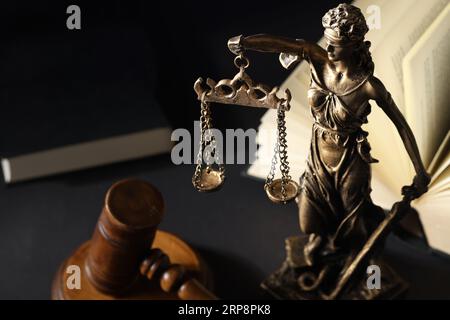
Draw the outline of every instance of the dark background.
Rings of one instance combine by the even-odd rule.
[[[199,194],[191,187],[192,165],[174,166],[167,155],[134,161],[7,186],[0,185],[0,299],[49,299],[51,280],[58,266],[73,250],[90,237],[101,209],[105,192],[112,183],[127,176],[145,179],[159,188],[165,197],[167,212],[161,228],[177,234],[197,248],[210,266],[215,276],[217,295],[223,298],[259,298],[258,284],[284,260],[284,238],[299,233],[296,205],[279,206],[269,203],[262,189],[262,182],[241,176],[246,166],[229,165],[227,184],[221,192],[212,194]],[[159,104],[173,128],[183,127],[191,130],[199,114],[199,106],[192,88],[194,81],[200,76],[220,79],[234,75],[233,56],[226,47],[227,38],[241,34],[269,33],[317,41],[322,33],[321,16],[340,1],[244,2],[108,1],[16,1],[0,3],[2,46],[0,53],[0,93],[4,103],[10,78],[3,71],[9,67],[2,63],[1,55],[7,48],[24,39],[40,40],[50,36],[59,39],[89,36],[94,29],[111,30],[134,28],[141,30],[142,38],[133,40],[150,46],[154,54],[141,61],[143,65],[151,62],[154,67],[155,86],[149,90]],[[450,298],[450,260],[433,254],[391,236],[388,242],[387,257],[405,279],[411,282],[410,298]],[[213,108],[215,124],[219,128],[256,128],[264,111],[244,108]],[[289,74],[280,66],[276,55],[249,53],[253,68],[248,72],[259,81],[278,86]],[[74,3],[81,7],[81,30],[71,31],[66,29],[66,7]],[[17,132],[32,136],[34,131],[54,125],[61,118],[49,107],[38,128],[22,128],[17,123]],[[67,61],[67,65],[59,66],[68,73],[61,72],[61,83],[70,80],[71,61]],[[14,133],[1,138],[4,143],[14,145]],[[93,77],[88,71],[84,78],[94,86]],[[82,130],[94,133],[101,130],[93,126]],[[128,62],[118,58],[116,62],[119,68]],[[24,117],[31,117],[26,105],[22,111]],[[32,81],[24,85],[24,91],[34,86]],[[8,106],[3,103],[0,107],[8,114]],[[119,56],[111,50],[109,60]],[[16,62],[18,66],[25,62],[18,57]],[[24,100],[34,101],[32,94]],[[111,106],[124,111],[121,105]],[[3,116],[2,122],[8,121],[8,116]]]
[[[234,55],[228,51],[226,44],[229,38],[241,34],[270,33],[293,37],[302,37],[314,41],[319,39],[322,33],[321,18],[325,11],[339,3],[339,1],[294,1],[280,2],[248,1],[226,2],[197,1],[187,2],[156,1],[19,1],[2,3],[1,8],[2,42],[4,46],[11,45],[25,37],[33,37],[37,39],[57,35],[62,38],[89,36],[94,29],[111,29],[135,27],[145,31],[141,41],[150,44],[157,56],[148,58],[157,63],[157,89],[155,93],[165,112],[174,127],[189,127],[194,119],[198,118],[198,107],[192,87],[195,80],[200,76],[210,76],[218,79],[232,76],[235,72],[233,61]],[[274,85],[282,82],[289,73],[280,66],[277,55],[250,53],[248,55],[254,67],[249,69],[249,73],[259,81]],[[255,127],[264,110],[242,111],[234,108],[215,111],[217,126]],[[71,4],[78,4],[82,10],[81,30],[71,31],[66,28],[66,7]],[[67,73],[73,72],[75,68],[68,61],[66,68]],[[118,66],[126,61],[117,61]],[[2,82],[7,83],[8,79],[3,78]],[[111,52],[112,58],[117,53]]]

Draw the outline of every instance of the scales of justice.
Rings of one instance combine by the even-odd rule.
[[[326,49],[308,41],[261,34],[246,37],[240,36],[231,38],[228,42],[228,47],[235,55],[234,64],[240,70],[233,78],[217,81],[199,78],[195,83],[194,89],[201,103],[201,126],[200,147],[192,182],[197,191],[206,192],[217,190],[223,185],[225,178],[225,167],[216,148],[215,139],[211,132],[212,126],[211,103],[229,104],[251,107],[277,109],[277,140],[270,170],[263,189],[272,202],[284,204],[293,200],[297,201],[302,235],[286,239],[286,258],[281,267],[267,278],[261,287],[274,297],[281,299],[391,299],[403,297],[409,286],[380,256],[386,238],[395,223],[410,211],[410,202],[427,191],[429,179],[421,159],[415,139],[408,125],[381,81],[373,75],[374,65],[369,51],[370,43],[363,39],[368,30],[365,19],[359,8],[346,4],[341,4],[326,13],[322,20],[327,44]],[[278,53],[281,64],[287,69],[303,59],[309,63],[311,80],[308,97],[313,118],[312,137],[306,169],[298,183],[290,178],[287,150],[287,135],[284,114],[290,110],[291,93],[287,89],[281,98],[277,95],[278,89],[253,81],[246,72],[250,64],[245,55],[245,50]],[[402,188],[403,199],[395,203],[388,213],[371,201],[370,194],[371,163],[378,161],[370,156],[370,146],[367,140],[368,133],[361,129],[370,112],[369,100],[374,100],[396,126],[417,172],[413,184]],[[381,273],[381,288],[368,287],[366,268],[376,265]],[[275,179],[278,160],[281,173],[281,178]],[[210,157],[203,158],[204,152],[209,147]]]

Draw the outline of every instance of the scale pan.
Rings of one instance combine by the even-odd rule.
[[[195,176],[193,179],[193,184],[196,189],[201,192],[209,192],[218,190],[223,184],[224,183],[224,179],[223,175],[220,171],[211,169],[203,168],[201,171],[199,180],[195,182]]]
[[[272,202],[277,203],[281,203],[285,204],[293,200],[298,194],[299,190],[299,186],[295,181],[291,180],[288,181],[285,186],[286,193],[286,197],[283,198],[282,191],[282,179],[276,179],[270,184],[265,186],[265,190],[268,197]]]

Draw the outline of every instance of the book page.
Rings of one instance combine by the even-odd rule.
[[[429,190],[423,198],[426,200],[427,197],[432,195],[437,194],[450,190],[450,167],[448,167],[442,171],[439,176],[437,176],[434,182],[429,186]],[[449,217],[449,225],[450,223],[450,215]]]
[[[428,172],[431,176],[431,185],[437,177],[448,167],[450,166],[450,129],[446,135],[446,136],[427,169]]]
[[[404,10],[396,11],[396,23],[392,29],[384,36],[376,47],[372,48],[372,55],[375,61],[375,73],[383,77],[382,81],[391,93],[393,98],[402,112],[404,112],[403,76],[402,63],[404,58],[446,6],[448,2],[447,0],[432,0],[424,1],[420,0],[411,1],[408,10]],[[370,31],[367,38],[370,40],[370,35],[373,31]],[[382,23],[382,30],[384,26]]]
[[[403,86],[401,69],[403,56],[409,51],[424,31],[433,21],[447,4],[446,0],[434,0],[430,1],[414,1],[404,10],[397,11],[396,24],[386,33],[381,42],[372,51],[372,55],[375,65],[375,74],[384,84],[400,110],[405,114]],[[381,161],[373,166],[374,175],[379,176],[380,180],[384,181],[396,196],[400,199],[402,186],[411,184],[414,174],[412,163],[396,128],[384,112],[373,103],[372,113],[369,117],[369,122],[364,128],[370,133],[368,138],[371,144],[374,157]],[[374,196],[376,199],[377,193],[374,189]],[[368,39],[373,31],[369,31]]]
[[[450,32],[450,2],[446,7],[405,57],[403,61],[403,69],[405,84],[405,98],[406,118],[416,136],[417,143],[425,166],[428,167],[439,146],[450,128],[450,111],[448,107],[450,99],[450,92],[448,82],[450,75],[450,66],[448,62],[450,57],[450,43],[448,39]]]

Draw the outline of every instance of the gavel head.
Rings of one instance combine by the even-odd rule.
[[[133,179],[128,179],[117,182],[108,190],[103,208],[91,240],[84,267],[89,281],[100,291],[111,294],[121,294],[131,287],[139,275],[139,266],[152,244],[158,226],[162,219],[164,211],[164,204],[162,196],[158,190],[147,182]]]

